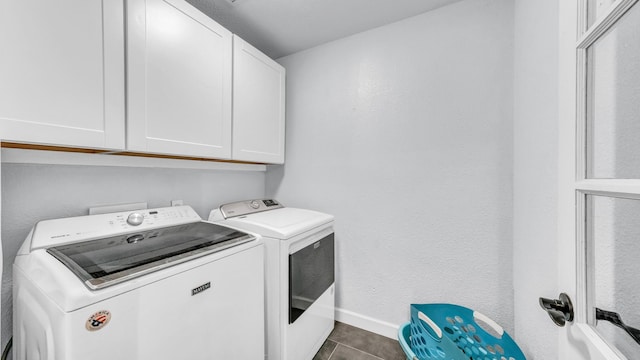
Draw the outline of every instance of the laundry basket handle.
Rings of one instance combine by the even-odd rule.
[[[477,311],[474,311],[473,316],[477,324],[479,319],[481,323],[479,324],[481,328],[497,338],[502,338],[504,333],[504,329],[497,323],[487,316]],[[481,325],[485,324],[491,328],[487,329]],[[493,330],[494,334],[487,330]],[[496,333],[499,336],[495,336]]]
[[[442,331],[436,324],[433,320],[423,313],[423,312],[419,311],[418,314],[418,318],[426,323],[433,331],[437,336],[439,340],[440,339],[441,339],[443,335]]]

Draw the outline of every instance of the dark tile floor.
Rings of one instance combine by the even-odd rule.
[[[406,357],[397,340],[392,339],[364,330],[342,323],[336,321],[334,329],[313,360],[406,360]]]

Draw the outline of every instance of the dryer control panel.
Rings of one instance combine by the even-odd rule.
[[[259,199],[257,200],[249,200],[237,202],[221,205],[219,209],[221,214],[224,219],[246,215],[259,212],[281,208],[285,207],[277,201],[272,199]]]

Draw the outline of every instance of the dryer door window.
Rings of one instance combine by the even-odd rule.
[[[289,324],[295,322],[334,282],[335,273],[334,270],[334,232],[325,237],[292,254],[289,255]]]

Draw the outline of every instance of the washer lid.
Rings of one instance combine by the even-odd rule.
[[[181,225],[150,230],[52,247],[45,249],[48,253],[62,262],[92,290],[100,289],[184,262],[254,240],[254,236],[223,226],[200,221]]]
[[[224,224],[268,237],[280,239],[288,239],[312,229],[331,222],[335,218],[331,215],[310,210],[284,207],[282,208],[255,213],[244,216],[236,217],[225,220]]]

